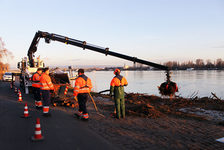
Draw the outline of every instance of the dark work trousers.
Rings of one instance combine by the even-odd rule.
[[[79,93],[77,97],[78,98],[79,110],[80,111],[84,113],[82,114],[89,113],[87,112],[86,103],[88,99],[88,93]]]
[[[42,94],[43,102],[43,106],[49,106],[51,102],[51,99],[50,90],[41,90]]]
[[[34,99],[37,101],[41,101],[40,88],[33,87],[32,90],[33,88]]]

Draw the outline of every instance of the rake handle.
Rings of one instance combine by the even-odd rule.
[[[97,112],[98,112],[98,110],[94,100],[90,93],[91,92],[88,93],[92,101]]]

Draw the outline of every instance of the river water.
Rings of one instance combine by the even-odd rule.
[[[194,70],[192,71],[172,71],[171,78],[172,81],[176,82],[179,88],[179,92],[175,95],[177,95],[188,98],[193,96],[204,97],[208,97],[212,96],[211,92],[215,93],[217,96],[223,99],[224,97],[224,71],[213,70],[199,71]],[[122,71],[121,74],[128,80],[128,86],[124,88],[126,92],[143,93],[151,95],[155,95],[159,96],[158,86],[165,81],[166,77],[164,71]],[[86,75],[91,78],[93,86],[93,91],[98,92],[109,89],[111,80],[114,76],[113,71],[94,71],[92,72],[85,72]],[[74,85],[74,81],[72,81],[71,85]]]

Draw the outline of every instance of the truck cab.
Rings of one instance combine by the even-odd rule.
[[[17,68],[21,70],[20,79],[20,86],[23,90],[24,88],[25,93],[28,94],[32,87],[32,79],[31,79],[33,74],[37,71],[38,68],[42,68],[46,66],[45,65],[43,61],[43,60],[40,59],[40,57],[36,58],[32,61],[34,61],[34,67],[31,67],[30,64],[29,59],[26,57],[24,57],[19,63],[18,61]]]

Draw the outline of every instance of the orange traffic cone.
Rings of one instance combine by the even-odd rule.
[[[20,91],[19,93],[18,102],[22,102],[22,96]]]
[[[31,137],[32,141],[39,141],[44,139],[44,138],[41,133],[40,119],[38,117],[36,120],[35,133],[35,135]]]
[[[28,118],[32,116],[29,115],[28,108],[27,104],[26,102],[24,109],[24,114],[20,117],[24,118]]]
[[[64,93],[64,95],[67,95],[68,90],[68,86],[66,86]]]

